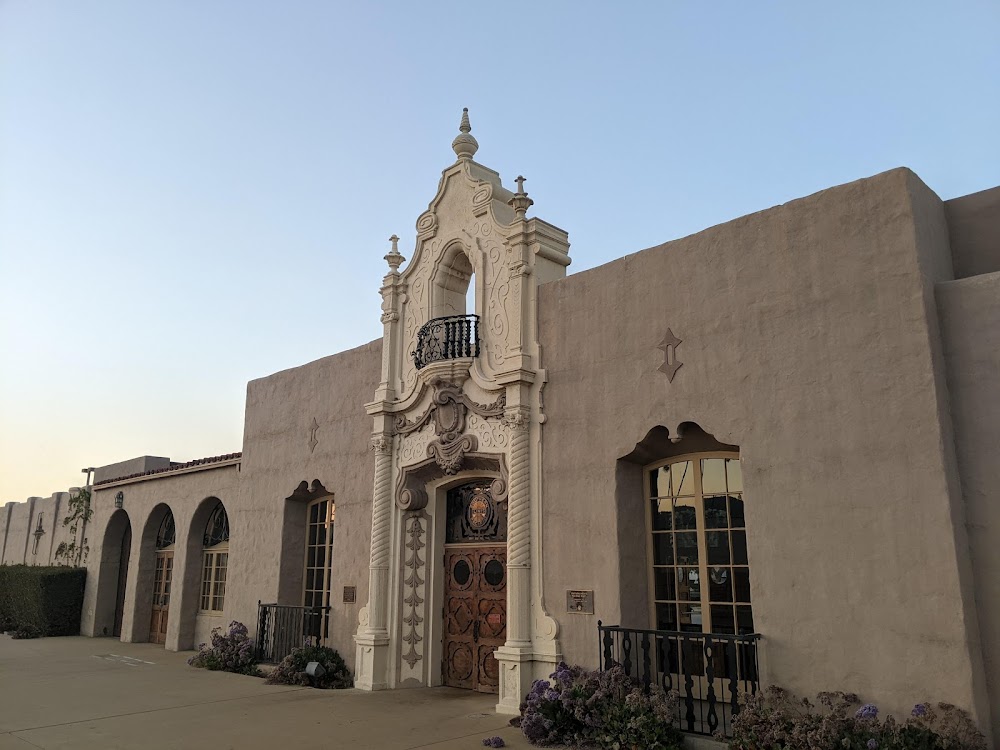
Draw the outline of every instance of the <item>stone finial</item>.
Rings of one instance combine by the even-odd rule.
[[[468,108],[464,108],[460,126],[460,134],[453,140],[452,147],[459,159],[471,159],[475,154],[479,146],[477,141],[471,134],[471,126],[468,115]]]
[[[398,244],[399,238],[394,234],[390,237],[391,247],[390,252],[386,255],[384,257],[393,273],[398,272],[398,268],[406,259],[398,250]]]
[[[519,175],[515,180],[518,186],[518,189],[513,198],[508,202],[513,208],[518,219],[524,219],[528,208],[533,204],[533,200],[529,198],[527,194],[524,190],[524,183],[526,180],[524,177]]]

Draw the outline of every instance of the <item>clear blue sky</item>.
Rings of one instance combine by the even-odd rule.
[[[500,171],[508,185],[522,172],[539,216],[571,232],[573,272],[812,192],[902,165],[911,167],[944,199],[1000,185],[1000,2],[572,2],[512,3],[0,0],[0,501],[21,500],[81,483],[80,468],[151,453],[183,460],[241,449],[245,381],[367,342],[380,335],[378,290],[390,233],[400,234],[405,256],[412,250],[415,219],[433,196],[441,170],[454,160],[450,146],[463,105],[469,107],[481,162]]]

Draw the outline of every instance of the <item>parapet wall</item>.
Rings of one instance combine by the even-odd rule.
[[[5,504],[0,512],[0,564],[56,565],[66,562],[55,558],[60,543],[72,541],[68,526],[63,523],[68,514],[70,498],[81,488],[70,488],[65,492],[57,492],[46,498],[30,497],[24,502],[10,502]],[[81,540],[88,536],[88,529],[84,528],[78,536]]]

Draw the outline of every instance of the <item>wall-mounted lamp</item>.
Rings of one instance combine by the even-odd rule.
[[[115,497],[115,505],[116,509],[120,509],[123,507],[124,495],[123,491],[118,491]]]

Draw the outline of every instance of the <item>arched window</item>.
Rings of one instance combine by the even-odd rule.
[[[328,608],[330,603],[330,581],[335,514],[335,504],[332,495],[310,502],[307,508],[307,535],[303,605],[307,607]]]
[[[200,609],[206,612],[219,613],[223,612],[228,562],[229,542],[229,525],[228,516],[222,503],[218,502],[211,514],[205,528],[203,544],[203,570],[200,603]]]
[[[666,462],[647,467],[648,490],[649,556],[652,573],[650,584],[653,610],[652,617],[657,630],[735,634],[754,633],[750,594],[750,574],[748,565],[742,477],[738,453],[716,452],[673,458]]]
[[[170,548],[175,544],[175,524],[173,515],[171,511],[167,510],[166,514],[162,520],[158,530],[155,544],[156,550],[162,550]]]

